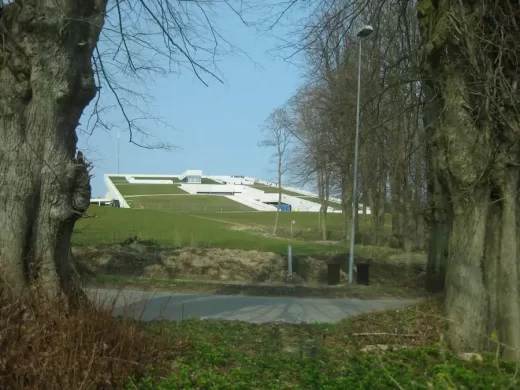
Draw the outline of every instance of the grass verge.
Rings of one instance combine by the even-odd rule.
[[[429,300],[414,307],[390,312],[366,315],[346,320],[336,325],[329,324],[315,325],[291,325],[277,324],[257,325],[235,322],[189,320],[184,322],[148,325],[151,334],[166,334],[171,336],[177,348],[169,370],[140,380],[131,378],[127,388],[150,389],[326,389],[490,389],[517,388],[516,364],[496,360],[491,356],[485,355],[483,361],[463,361],[444,347],[439,337],[441,331],[440,306],[438,300]],[[380,352],[363,352],[378,344]],[[374,330],[386,336],[365,336]]]

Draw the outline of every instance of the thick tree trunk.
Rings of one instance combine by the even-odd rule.
[[[442,188],[441,194],[448,200],[450,231],[446,279],[446,315],[448,319],[447,339],[455,349],[465,351],[485,349],[489,344],[491,333],[497,330],[498,342],[505,346],[502,356],[520,361],[520,312],[518,291],[519,211],[518,145],[519,119],[511,93],[517,94],[518,74],[510,68],[510,59],[518,57],[517,43],[508,35],[519,22],[520,5],[512,2],[451,2],[447,0],[418,0],[418,11],[424,48],[424,74],[431,92],[431,101],[427,103],[428,121],[435,147],[432,151],[435,164],[435,179]],[[489,50],[488,41],[503,38],[494,31],[503,31],[507,36],[501,41],[500,52]],[[479,24],[486,19],[486,30]]]
[[[517,167],[511,167],[505,169],[503,180],[501,203],[502,204],[501,223],[500,233],[501,233],[499,265],[497,296],[497,304],[499,339],[507,346],[504,350],[504,357],[513,360],[520,360],[520,318],[518,264],[519,255],[517,246],[518,234],[516,223],[518,210],[517,209],[516,200],[519,192],[518,183],[519,176]]]
[[[429,227],[429,238],[426,283],[426,289],[431,292],[436,292],[443,291],[445,286],[445,273],[448,254],[448,247],[451,225],[448,214],[449,202],[446,190],[442,186],[438,176],[439,172],[437,166],[435,155],[435,139],[429,130],[427,144],[428,156],[427,163],[428,195],[428,211],[427,216]],[[428,128],[429,121],[425,120],[427,123]]]
[[[489,195],[487,188],[474,188],[472,199],[454,197],[452,205],[453,213],[452,219],[453,223],[449,243],[449,260],[446,272],[446,299],[445,303],[448,329],[448,338],[455,349],[469,352],[481,350],[486,343],[487,327],[487,296],[482,269],[482,261],[484,253],[484,245],[486,233],[486,223]]]
[[[0,140],[0,252],[1,284],[4,290],[17,294],[36,290],[51,299],[77,291],[73,281],[70,254],[70,240],[75,222],[88,207],[90,195],[89,175],[81,155],[76,156],[76,127],[83,110],[96,93],[91,62],[91,56],[103,24],[105,4],[102,0],[77,2],[73,0],[15,2],[4,6],[0,15]]]

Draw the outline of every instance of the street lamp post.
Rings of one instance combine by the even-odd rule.
[[[355,233],[356,220],[358,212],[357,207],[357,180],[358,158],[359,139],[360,119],[360,107],[361,73],[362,47],[362,39],[370,35],[373,31],[373,27],[369,25],[366,25],[361,28],[357,34],[359,41],[358,73],[357,109],[356,110],[356,129],[355,138],[354,161],[353,186],[352,207],[352,221],[350,242],[349,263],[349,284],[353,284],[354,249],[355,247]]]

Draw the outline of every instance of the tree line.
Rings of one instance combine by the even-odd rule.
[[[518,287],[520,208],[520,158],[518,109],[520,4],[512,0],[293,0],[288,2],[276,0],[226,0],[223,4],[248,25],[270,29],[293,17],[293,30],[284,40],[284,49],[304,55],[307,72],[306,83],[272,120],[298,141],[291,154],[293,173],[302,183],[314,181],[322,203],[322,229],[326,232],[326,202],[333,194],[342,198],[345,238],[349,237],[352,202],[353,146],[355,122],[357,29],[366,22],[374,26],[374,34],[363,42],[362,73],[360,173],[358,200],[371,208],[371,239],[374,244],[428,250],[429,287],[445,292],[446,336],[453,348],[465,351],[499,348],[504,357],[520,360],[520,313]],[[123,79],[143,82],[150,74],[189,69],[205,83],[205,76],[219,80],[214,61],[228,43],[216,27],[214,10],[218,2],[162,0],[84,0],[0,0],[0,268],[0,291],[12,296],[37,294],[51,301],[64,296],[73,304],[81,297],[70,253],[70,241],[75,222],[88,208],[90,192],[88,161],[77,153],[77,129],[85,108],[93,101],[92,126],[111,127],[99,118],[104,108],[97,104],[103,90],[114,96],[112,101],[126,123],[130,141],[148,147],[154,146],[140,142],[142,111],[132,118],[128,106],[138,107],[133,90],[119,83]],[[258,16],[256,24],[243,19],[246,12],[268,12],[267,18]],[[384,235],[385,215],[390,214],[392,235]]]
[[[285,47],[304,54],[306,71],[305,84],[278,110],[279,128],[285,128],[292,136],[290,172],[297,183],[313,185],[319,195],[323,238],[326,238],[327,208],[329,196],[339,196],[342,201],[345,241],[349,239],[353,201],[352,194],[359,38],[354,34],[365,22],[374,26],[374,34],[362,40],[361,75],[361,134],[357,199],[371,210],[370,244],[428,251],[426,288],[444,292],[449,341],[457,350],[501,349],[506,357],[518,360],[520,344],[519,270],[520,250],[519,230],[520,226],[520,176],[518,65],[519,44],[516,32],[520,22],[520,5],[510,0],[457,1],[443,0],[402,0],[340,1],[320,1],[299,29],[300,39]],[[385,234],[386,214],[390,220],[391,234]]]

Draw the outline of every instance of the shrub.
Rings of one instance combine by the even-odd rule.
[[[164,348],[168,345],[163,338],[150,335],[135,322],[128,320],[120,320],[113,318],[110,309],[98,310],[91,308],[68,310],[59,302],[51,305],[40,302],[36,303],[21,299],[15,302],[5,299],[0,299],[0,348],[2,352],[0,360],[0,389],[66,389],[115,388],[130,376],[141,377],[146,374],[146,368],[150,366],[160,367],[165,358]]]

